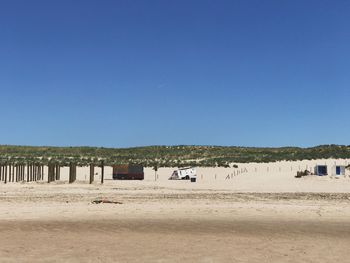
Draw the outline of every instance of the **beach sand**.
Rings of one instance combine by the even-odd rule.
[[[339,178],[310,176],[298,179],[294,177],[300,165],[300,170],[315,163],[346,164],[348,160],[319,160],[319,161],[285,162],[266,164],[239,164],[239,169],[211,168],[198,168],[198,182],[167,180],[173,169],[169,168],[162,168],[157,172],[158,178],[151,168],[145,169],[145,181],[111,181],[111,168],[106,168],[106,180],[104,186],[96,182],[91,185],[87,184],[88,168],[78,168],[78,182],[69,185],[64,181],[67,174],[63,169],[62,174],[63,181],[48,184],[41,182],[0,184],[0,262],[7,262],[345,262],[349,262],[350,222],[350,179],[347,175]],[[120,202],[120,204],[93,204],[92,201],[101,199]]]

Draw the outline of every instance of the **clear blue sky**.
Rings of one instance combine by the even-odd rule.
[[[350,124],[350,1],[318,0],[262,1],[258,0],[226,1],[187,0],[165,1],[140,0],[116,1],[59,0],[55,1],[1,0],[0,5],[0,144],[51,145],[84,145],[114,147],[185,144],[208,145],[279,146],[309,146],[321,144],[349,144]]]

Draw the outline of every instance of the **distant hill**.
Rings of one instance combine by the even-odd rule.
[[[285,160],[295,161],[293,160],[332,158],[350,158],[350,146],[338,145],[324,145],[307,148],[292,147],[270,148],[210,146],[153,146],[126,148],[83,147],[76,147],[22,146],[0,145],[0,162],[4,162],[9,159],[21,162],[36,161],[41,160],[41,162],[55,161],[65,163],[73,161],[82,164],[93,162],[99,163],[102,159],[108,165],[116,164],[135,163],[142,164],[145,166],[154,166],[163,167],[192,165],[213,167],[218,166],[226,167],[230,164],[235,163],[258,162],[271,162]]]

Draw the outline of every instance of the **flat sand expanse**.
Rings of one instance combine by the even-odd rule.
[[[233,218],[224,220],[214,218],[190,220],[153,219],[149,218],[137,219],[116,219],[80,221],[26,221],[4,222],[0,223],[1,239],[1,246],[0,250],[1,262],[349,262],[349,248],[350,224],[313,221],[282,221],[277,218],[266,220],[253,219],[249,220],[237,220]]]
[[[65,180],[63,171],[63,181],[49,184],[42,182],[0,184],[0,262],[349,262],[350,226],[350,180],[348,176],[338,178],[312,176],[299,179],[294,178],[294,174],[300,166],[311,164],[286,162],[271,164],[248,164],[237,169],[211,168],[199,168],[197,183],[185,181],[167,181],[168,176],[172,169],[160,169],[156,177],[154,171],[147,169],[145,181],[111,181],[111,170],[107,167],[105,184],[101,185],[97,182],[89,186],[85,181],[85,167],[78,171],[78,182],[68,185]],[[92,201],[101,199],[120,202],[119,204],[103,203],[93,205]],[[325,160],[332,164],[341,160]]]

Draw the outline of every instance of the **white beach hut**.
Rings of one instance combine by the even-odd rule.
[[[346,167],[343,165],[335,165],[333,167],[332,166],[331,175],[336,176],[346,175],[345,174]]]
[[[314,171],[315,175],[321,176],[328,175],[328,169],[327,165],[316,165]]]

